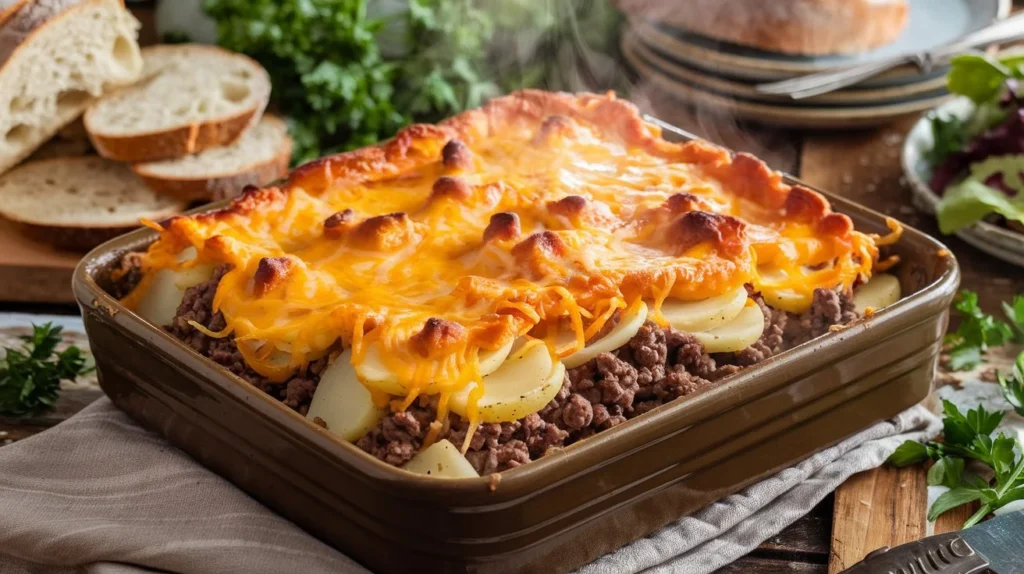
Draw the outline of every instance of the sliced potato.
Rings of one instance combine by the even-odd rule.
[[[687,302],[669,299],[664,301],[661,307],[661,313],[665,320],[676,330],[686,332],[695,332],[708,331],[731,321],[743,310],[748,298],[748,294],[745,287],[741,286],[731,292],[700,301]]]
[[[443,478],[474,478],[479,476],[472,465],[449,440],[440,440],[416,455],[402,468],[409,472]]]
[[[211,264],[200,264],[189,268],[180,270],[164,269],[156,272],[147,290],[138,303],[136,312],[145,319],[153,324],[162,326],[169,325],[177,314],[177,310],[187,289],[209,280],[213,273],[215,267]],[[181,264],[196,258],[196,250],[191,247],[182,251],[178,259]]]
[[[536,343],[527,346],[509,357],[500,368],[482,379],[484,391],[477,404],[480,421],[488,423],[511,422],[541,410],[555,397],[562,386],[565,370],[563,363],[553,361],[548,348],[543,344]],[[478,383],[473,382],[451,396],[450,409],[461,416],[466,416],[471,393]]]
[[[895,276],[883,273],[875,275],[866,283],[855,289],[853,295],[853,301],[855,309],[859,314],[863,315],[867,307],[877,311],[898,301],[901,297],[901,287],[899,281]]]
[[[757,341],[763,332],[765,327],[764,316],[759,306],[755,305],[747,305],[733,321],[707,332],[693,333],[694,337],[702,343],[708,353],[731,352],[743,350]]]
[[[789,281],[789,276],[777,268],[758,267],[759,278],[756,286],[760,292],[765,303],[770,307],[794,313],[801,313],[807,309],[811,303],[811,296],[796,291],[788,288],[782,288],[775,286]]]
[[[584,364],[593,359],[601,353],[613,351],[629,343],[647,319],[648,311],[646,304],[640,303],[635,309],[624,314],[617,325],[608,333],[596,341],[592,341],[585,347],[562,359],[562,363],[568,368],[574,368]]]
[[[768,285],[760,287],[760,291],[763,299],[766,304],[774,309],[778,309],[797,314],[802,313],[808,309],[812,302],[813,296],[809,294],[803,294],[787,288],[778,289]]]
[[[378,345],[372,344],[366,350],[361,363],[355,366],[355,370],[358,376],[364,383],[389,394],[397,396],[406,396],[409,390],[399,381],[398,376],[389,369],[384,362]],[[516,340],[512,339],[498,349],[489,351],[482,351],[479,356],[479,369],[481,376],[485,376],[497,370],[508,356]]]
[[[490,374],[497,370],[505,361],[511,352],[516,340],[512,339],[503,346],[495,350],[481,352],[478,359],[479,363],[479,371],[482,377]]]
[[[351,363],[351,353],[347,349],[335,359],[322,374],[306,416],[310,421],[318,417],[326,423],[329,431],[348,441],[355,441],[367,433],[386,412],[374,406],[370,392],[358,379]]]

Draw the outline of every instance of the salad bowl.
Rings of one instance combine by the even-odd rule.
[[[930,187],[929,182],[933,175],[933,169],[926,157],[927,152],[934,148],[934,138],[930,116],[924,116],[913,126],[906,139],[902,156],[903,169],[912,193],[912,199],[916,208],[930,214],[935,215],[942,198]],[[1024,267],[1024,235],[998,225],[984,221],[980,221],[972,225],[959,230],[954,234],[969,244],[1004,261]],[[966,118],[973,110],[973,103],[966,98],[958,98],[936,108],[934,113],[962,118]]]
[[[978,54],[968,54],[954,58],[947,82],[950,91],[961,96],[936,108],[921,118],[908,133],[903,150],[902,165],[916,207],[935,216],[942,233],[956,235],[968,243],[1004,261],[1024,267],[1024,156],[1024,91],[1020,88],[1024,75],[1024,52],[1014,51],[991,57]]]

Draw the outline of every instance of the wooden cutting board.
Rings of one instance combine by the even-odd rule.
[[[0,302],[67,303],[74,303],[71,288],[71,279],[73,271],[82,254],[58,250],[45,244],[39,243],[22,236],[12,223],[0,219]]]

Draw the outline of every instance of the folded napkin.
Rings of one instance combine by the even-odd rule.
[[[0,448],[0,572],[12,574],[50,572],[86,572],[90,574],[135,574],[152,570],[189,574],[229,572],[264,573],[292,572],[323,573],[367,572],[360,565],[281,518],[153,433],[143,430],[104,397],[52,430]],[[879,466],[904,439],[928,439],[939,432],[938,418],[919,405],[886,422],[880,423],[767,479],[585,566],[580,573],[709,572],[736,560],[804,515],[852,474]]]

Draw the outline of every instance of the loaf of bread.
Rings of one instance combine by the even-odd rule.
[[[885,45],[899,37],[906,25],[909,11],[907,0],[619,0],[620,7],[630,15],[661,23],[712,39],[777,53],[812,56],[862,53]]]
[[[0,28],[0,170],[1,174],[25,158],[62,128],[77,118],[95,99],[111,89],[134,82],[142,71],[142,61],[136,41],[138,23],[125,9],[121,0],[37,0],[24,5],[14,2],[0,0],[0,17],[8,19]]]

